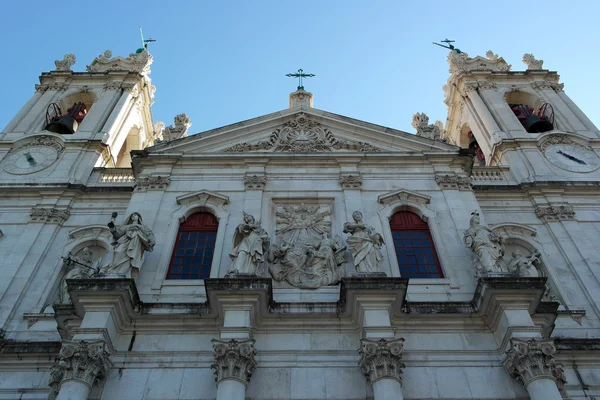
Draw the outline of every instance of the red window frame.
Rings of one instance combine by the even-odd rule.
[[[443,273],[431,234],[427,223],[422,220],[417,214],[409,211],[399,211],[392,215],[390,219],[390,224],[394,245],[396,255],[401,276],[407,278],[424,278],[435,279],[444,278]]]
[[[167,279],[173,280],[188,279],[205,279],[210,277],[210,271],[215,249],[216,236],[218,229],[218,220],[213,214],[206,212],[201,212],[190,215],[182,224],[180,224],[167,275]]]

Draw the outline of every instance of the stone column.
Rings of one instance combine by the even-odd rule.
[[[105,377],[112,366],[112,362],[109,359],[109,353],[106,349],[106,343],[103,341],[72,341],[64,340],[59,353],[59,362],[53,366],[50,372],[51,378],[49,385],[51,388],[48,400],[87,400],[91,389],[93,385]]]
[[[361,339],[361,347],[359,351],[360,357],[359,364],[361,371],[373,385],[374,400],[403,400],[402,389],[402,376],[404,365],[402,361],[402,357],[404,338],[398,339],[381,339],[377,340],[367,339]]]
[[[227,341],[212,339],[213,347],[214,362],[211,366],[215,374],[215,379],[217,386],[217,400],[245,400],[246,389],[252,374],[256,367],[254,341],[253,339],[241,340],[232,339]]]
[[[565,382],[563,365],[555,362],[553,355],[555,354],[556,350],[552,339],[519,339],[513,338],[511,341],[511,347],[507,352],[507,356],[504,361],[504,365],[508,372],[523,383],[530,396],[531,400],[561,400]]]

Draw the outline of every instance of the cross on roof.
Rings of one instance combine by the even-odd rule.
[[[304,88],[302,84],[302,78],[307,78],[316,76],[313,74],[305,74],[302,69],[300,69],[295,73],[286,74],[287,77],[291,77],[298,78],[299,80],[298,90],[304,90]]]

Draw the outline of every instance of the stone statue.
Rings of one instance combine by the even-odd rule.
[[[533,271],[537,270],[535,267],[539,262],[540,253],[536,250],[528,257],[523,257],[520,249],[517,249],[512,252],[512,258],[508,264],[508,270],[512,273],[520,276],[527,277],[535,277],[539,275]]]
[[[493,273],[504,272],[501,262],[504,254],[503,238],[494,232],[489,227],[480,224],[479,212],[473,212],[470,221],[470,228],[464,234],[464,244],[468,247],[476,254],[476,268],[479,275]]]
[[[232,263],[229,269],[228,274],[256,275],[258,266],[263,257],[263,255],[268,249],[270,244],[270,240],[266,232],[255,220],[253,216],[244,212],[244,223],[238,225],[234,234],[233,243],[233,249],[230,255]]]
[[[375,232],[374,228],[363,223],[363,214],[356,210],[353,214],[354,223],[350,222],[345,222],[343,232],[352,234],[347,240],[347,242],[354,259],[354,265],[356,272],[360,274],[369,273],[379,273],[378,266],[383,260],[383,256],[380,250],[381,246],[384,244],[383,237],[379,234]]]
[[[144,253],[147,251],[152,252],[155,242],[155,238],[154,234],[143,222],[141,215],[137,211],[128,216],[122,225],[115,225],[114,221],[117,217],[117,213],[113,213],[111,220],[108,224],[109,229],[115,240],[112,260],[109,265],[102,269],[101,273],[105,275],[124,275],[128,278],[137,276],[142,266],[144,259]]]
[[[75,256],[69,255],[64,264],[65,268],[69,269],[61,281],[59,289],[58,300],[58,304],[70,304],[71,300],[68,291],[66,280],[77,279],[83,279],[90,278],[94,273],[98,271],[101,260],[93,261],[93,253],[88,247],[84,247],[79,253],[81,255]]]

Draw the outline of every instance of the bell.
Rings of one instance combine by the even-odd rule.
[[[74,117],[68,116],[63,116],[57,121],[51,122],[45,126],[45,130],[56,133],[61,134],[74,134],[78,127],[78,123]]]
[[[522,123],[526,131],[530,133],[540,133],[549,131],[554,129],[552,122],[545,118],[542,118],[534,114],[532,114],[525,118]]]

